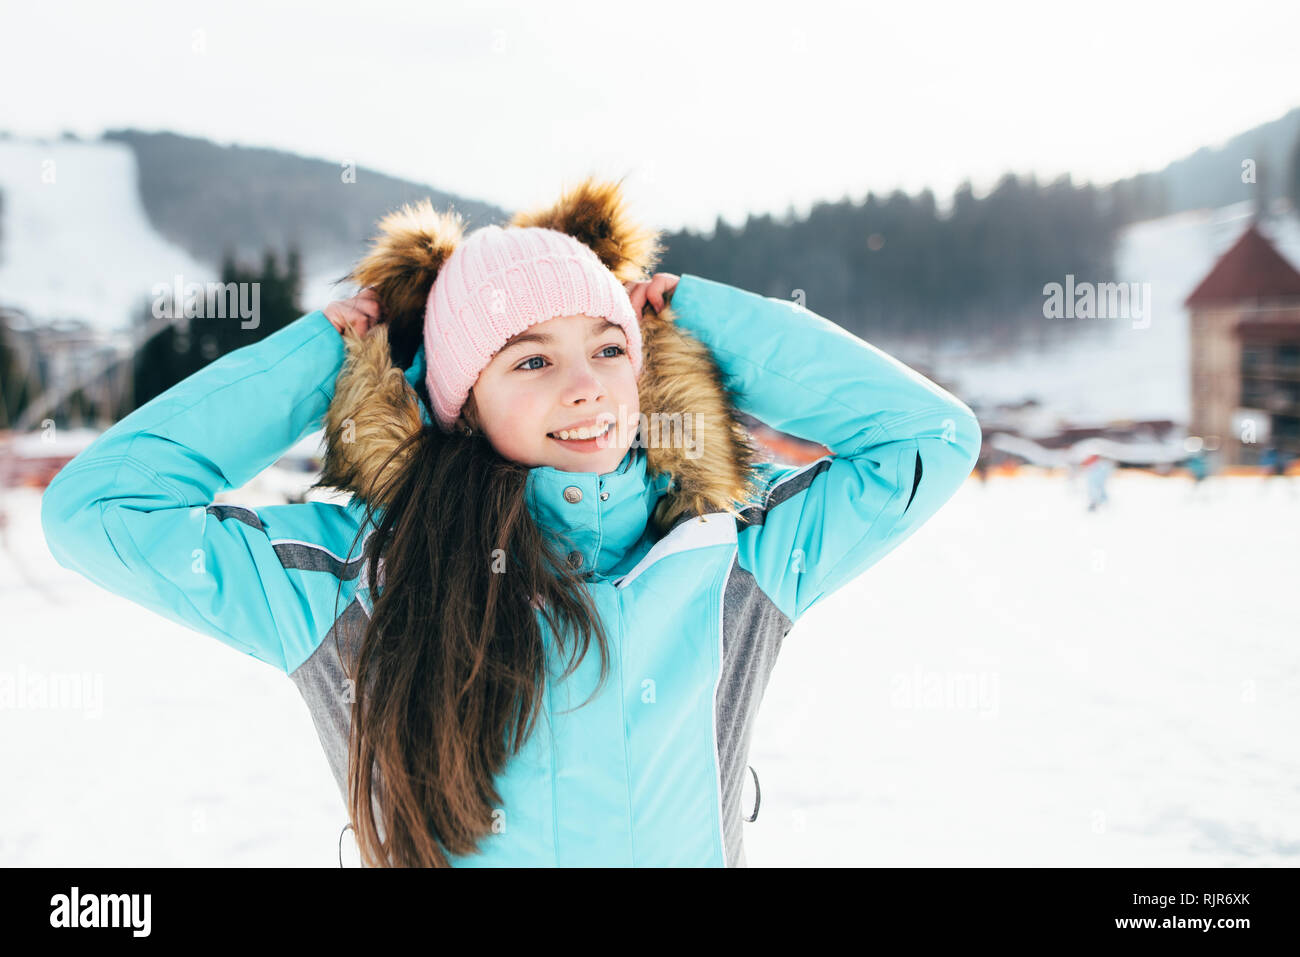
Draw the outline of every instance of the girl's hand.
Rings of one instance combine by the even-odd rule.
[[[666,304],[670,304],[671,296],[679,280],[679,276],[667,273],[657,273],[648,281],[630,281],[624,284],[639,319],[642,315],[647,301],[656,313],[661,312]]]
[[[343,334],[345,326],[351,326],[359,336],[363,336],[375,325],[383,321],[379,300],[376,292],[373,287],[366,287],[350,299],[334,301],[321,310],[339,332]]]

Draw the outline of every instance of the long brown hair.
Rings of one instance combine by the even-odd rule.
[[[457,429],[450,435],[431,424],[404,440],[391,457],[411,456],[404,468],[391,470],[377,498],[387,502],[367,539],[365,559],[369,582],[382,585],[372,597],[372,613],[354,664],[347,664],[354,688],[349,755],[349,810],[364,866],[450,866],[449,857],[474,853],[503,803],[493,781],[534,730],[542,706],[547,661],[539,612],[562,653],[568,636],[574,637],[572,661],[560,679],[577,669],[595,637],[602,658],[598,692],[609,673],[609,647],[601,619],[582,581],[535,523],[524,498],[528,467],[502,458],[483,434],[463,435],[460,424],[478,425],[472,393]],[[376,507],[368,504],[362,530],[370,527]]]

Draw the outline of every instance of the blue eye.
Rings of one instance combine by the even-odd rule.
[[[527,364],[536,360],[544,363],[547,361],[538,355],[525,360],[515,367],[516,371],[539,371],[543,366],[538,366],[526,368]],[[616,344],[611,344],[601,348],[600,353],[603,353],[610,349],[616,350],[615,354],[611,356],[602,356],[602,358],[614,358],[626,354],[626,349]]]

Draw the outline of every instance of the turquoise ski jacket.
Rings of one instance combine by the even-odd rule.
[[[952,496],[971,472],[981,445],[981,426],[964,402],[889,355],[804,307],[685,273],[670,299],[674,323],[709,348],[743,411],[778,430],[823,444],[831,453],[807,465],[755,465],[759,496],[739,511],[685,516],[658,538],[648,522],[667,482],[646,472],[646,450],[634,444],[615,471],[603,475],[534,467],[525,486],[529,509],[542,528],[567,534],[611,641],[611,680],[594,700],[578,709],[595,687],[600,656],[593,650],[567,680],[547,682],[545,719],[499,778],[501,828],[455,866],[744,866],[741,798],[754,719],[784,638],[803,614],[905,541]],[[335,639],[355,649],[371,607],[363,566],[362,504],[311,503],[253,507],[214,503],[217,494],[239,488],[323,423],[345,355],[344,339],[321,311],[313,311],[266,338],[223,356],[116,423],[58,473],[43,497],[41,519],[56,561],[119,595],[273,666],[291,678],[304,696],[344,800],[351,698]],[[423,356],[405,374],[415,382]]]

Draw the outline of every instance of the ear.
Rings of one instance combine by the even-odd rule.
[[[564,191],[555,204],[529,212],[518,212],[509,222],[509,226],[550,228],[567,234],[586,244],[622,283],[647,278],[663,254],[659,231],[639,225],[627,214],[622,193],[622,181],[599,181],[589,177],[570,190]]]
[[[471,390],[470,396],[461,410],[460,414],[453,423],[453,431],[459,432],[467,427],[480,434],[483,432],[481,420],[473,403],[473,394]]]
[[[472,387],[462,410],[461,417],[469,426],[477,431],[482,431],[482,422],[477,409],[473,390]]]
[[[375,287],[388,331],[388,339],[393,361],[402,369],[409,365],[422,341],[424,314],[429,293],[440,270],[462,239],[464,224],[460,214],[452,211],[441,213],[435,210],[428,198],[413,205],[407,204],[383,217],[370,249],[345,278],[360,286]]]

